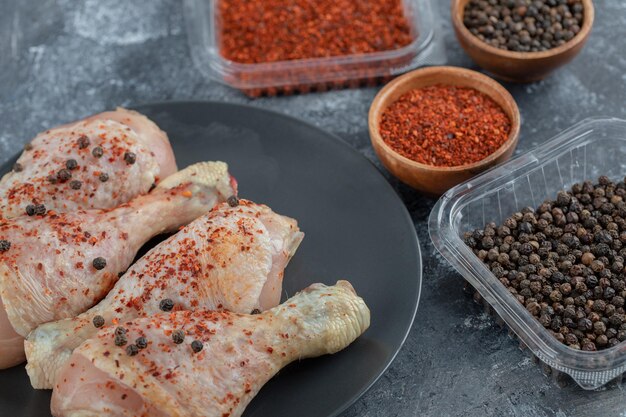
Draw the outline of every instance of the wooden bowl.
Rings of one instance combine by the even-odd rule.
[[[452,0],[451,13],[454,30],[461,45],[468,55],[481,67],[503,80],[517,82],[531,82],[540,80],[556,69],[572,60],[582,49],[590,34],[594,18],[594,9],[592,0],[582,0],[584,11],[583,23],[580,32],[569,41],[561,46],[544,51],[534,52],[517,52],[500,49],[483,42],[469,31],[463,22],[464,9],[469,0]]]
[[[442,66],[418,69],[395,79],[385,86],[377,95],[371,105],[369,113],[369,131],[372,145],[378,157],[386,168],[396,177],[413,188],[431,195],[440,195],[449,189],[489,168],[510,158],[518,142],[520,127],[520,119],[519,110],[513,98],[504,87],[492,79],[478,72],[462,68]],[[385,143],[381,137],[379,124],[382,114],[387,107],[405,93],[411,90],[429,86],[439,84],[473,88],[491,97],[504,111],[511,121],[511,129],[508,139],[499,149],[481,161],[456,167],[442,167],[423,164],[402,156]]]

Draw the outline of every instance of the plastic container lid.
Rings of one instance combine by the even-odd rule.
[[[411,26],[413,42],[401,48],[382,52],[271,62],[255,64],[243,64],[226,59],[220,52],[220,32],[217,2],[227,0],[185,0],[184,8],[190,46],[195,63],[203,73],[213,79],[244,91],[252,95],[300,92],[350,86],[357,86],[364,83],[373,84],[423,65],[441,64],[445,62],[445,54],[432,6],[433,0],[403,0],[404,12]]]
[[[539,359],[551,368],[554,374],[562,372],[570,376],[584,389],[596,389],[626,372],[626,343],[621,343],[611,348],[594,352],[575,350],[561,343],[544,328],[508,291],[462,240],[464,232],[484,227],[486,223],[493,221],[500,224],[512,213],[528,206],[536,208],[546,199],[553,199],[560,190],[568,189],[575,183],[605,175],[612,179],[623,178],[626,173],[626,121],[613,118],[591,118],[581,122],[528,153],[509,161],[450,190],[442,196],[433,209],[429,219],[429,232],[435,247],[464,277],[478,292],[519,339]]]

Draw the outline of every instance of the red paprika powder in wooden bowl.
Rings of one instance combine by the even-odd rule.
[[[413,71],[392,81],[381,90],[372,103],[369,115],[369,130],[373,147],[384,166],[397,178],[416,189],[431,195],[439,195],[456,185],[509,158],[517,145],[520,127],[519,110],[514,100],[507,90],[494,80],[478,72],[456,67],[431,67]]]

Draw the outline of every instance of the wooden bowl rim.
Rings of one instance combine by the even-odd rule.
[[[491,163],[516,144],[520,130],[520,118],[519,107],[509,92],[499,83],[493,79],[479,72],[460,67],[448,66],[434,66],[414,70],[391,81],[380,90],[369,107],[368,123],[372,144],[386,149],[393,157],[414,169],[437,172],[460,172],[479,169]],[[451,167],[429,165],[418,162],[401,155],[387,144],[380,135],[379,128],[379,117],[386,108],[382,108],[381,102],[401,85],[416,78],[426,77],[434,73],[443,73],[450,78],[464,79],[477,78],[488,85],[509,104],[513,110],[511,120],[511,130],[507,139],[496,151],[481,160],[468,164]],[[493,99],[493,94],[485,93],[489,97]],[[447,85],[445,81],[439,84]]]
[[[569,41],[562,45],[545,51],[527,52],[519,52],[500,49],[486,43],[475,36],[469,30],[464,24],[462,18],[464,11],[459,9],[461,3],[465,3],[470,0],[452,0],[451,9],[451,14],[453,25],[472,46],[494,55],[506,58],[522,60],[529,60],[547,58],[553,57],[561,54],[575,47],[586,40],[590,32],[593,25],[595,10],[594,12],[593,0],[582,0],[584,9],[583,22],[580,32]]]

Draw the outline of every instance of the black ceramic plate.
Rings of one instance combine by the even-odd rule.
[[[231,172],[240,183],[240,196],[271,206],[276,212],[296,218],[306,237],[289,266],[284,279],[285,298],[315,282],[333,284],[339,279],[349,280],[371,309],[371,328],[353,344],[339,354],[295,363],[283,370],[263,388],[244,413],[244,417],[325,417],[338,415],[366,392],[389,366],[406,338],[416,312],[421,284],[421,262],[420,251],[413,223],[401,200],[373,165],[340,139],[299,120],[256,108],[222,103],[183,102],[146,105],[138,108],[169,134],[180,168],[203,160],[222,160],[228,162]],[[4,416],[48,416],[50,392],[32,390],[23,366],[0,372],[0,414]],[[5,173],[11,164],[6,164],[0,172]]]

